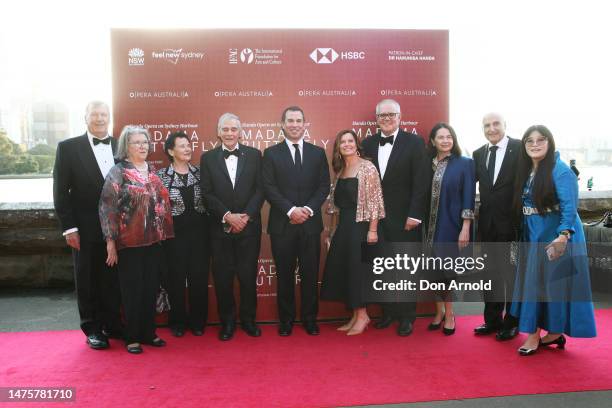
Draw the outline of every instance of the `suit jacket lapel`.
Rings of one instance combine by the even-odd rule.
[[[380,145],[380,141],[381,137],[379,133],[378,133],[373,136],[372,135],[374,146],[373,153],[373,157],[371,157],[373,163],[378,171],[378,172],[380,176],[380,170],[378,158],[378,153]]]
[[[247,160],[247,156],[245,152],[244,152],[242,148],[240,148],[239,151],[239,155],[237,165],[236,177],[235,184],[237,187],[242,172],[245,166],[245,164]]]
[[[500,170],[497,178],[494,185],[493,184],[492,189],[499,183],[505,179],[510,171],[512,171],[509,164],[511,160],[511,156],[515,154],[514,150],[509,140],[508,142]]]
[[[217,160],[219,164],[220,168],[222,172],[225,176],[227,180],[230,184],[231,186],[231,179],[228,171],[223,152],[223,148],[219,146],[219,150],[217,154]]]
[[[84,168],[89,175],[89,179],[97,181],[95,182],[100,185],[104,183],[104,179],[101,171],[90,144],[87,134],[83,134],[85,135],[80,136],[78,143],[78,155]]]
[[[406,141],[404,135],[402,135],[402,131],[400,130],[397,135],[394,141],[390,156],[388,160],[387,166],[385,172],[385,177],[388,173],[398,159],[401,154],[401,151],[404,149]]]

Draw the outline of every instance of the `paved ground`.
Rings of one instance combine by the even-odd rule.
[[[74,330],[79,329],[75,293],[70,289],[18,290],[12,289],[0,289],[0,332],[17,331]],[[430,408],[504,408],[508,407],[517,408],[527,407],[550,408],[569,407],[576,408],[580,407],[609,408],[612,404],[612,391],[599,391],[597,392],[585,392],[518,396],[445,401],[421,403],[386,405],[385,407]],[[456,303],[456,311],[457,315],[468,315],[482,313],[482,303]],[[594,293],[595,308],[612,308],[612,294],[606,294]]]

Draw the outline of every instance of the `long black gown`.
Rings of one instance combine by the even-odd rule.
[[[335,189],[334,204],[339,210],[339,222],[331,243],[326,262],[321,289],[321,300],[340,301],[345,303],[347,307],[353,309],[365,306],[363,291],[364,278],[361,266],[361,244],[367,240],[369,222],[356,222],[357,195],[358,183],[357,178],[339,178]]]

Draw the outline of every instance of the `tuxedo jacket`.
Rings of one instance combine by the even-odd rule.
[[[80,239],[90,242],[103,242],[98,209],[100,196],[104,183],[103,177],[88,139],[87,132],[86,134],[65,140],[59,143],[57,148],[53,174],[54,183],[53,188],[54,206],[63,232],[76,227],[79,231]],[[111,146],[114,155],[116,149],[116,140],[111,137]]]
[[[283,141],[266,149],[263,156],[263,175],[264,193],[271,206],[267,231],[271,234],[282,234],[289,224],[290,220],[286,213],[293,207],[309,207],[315,214],[302,224],[306,233],[311,234],[320,233],[323,229],[321,208],[330,191],[330,183],[329,166],[324,149],[304,141],[302,157],[302,170],[297,170],[287,143]]]
[[[489,236],[509,235],[508,241],[513,239],[514,231],[513,203],[514,185],[519,153],[522,144],[518,139],[509,138],[507,147],[498,176],[494,185],[491,185],[486,166],[488,143],[482,146],[473,153],[476,170],[476,179],[479,183],[480,203],[478,226],[478,231],[482,241],[490,241]]]
[[[221,146],[202,154],[200,162],[200,179],[202,196],[206,207],[213,217],[210,228],[212,237],[229,236],[223,230],[222,218],[228,211],[232,213],[247,213],[251,219],[243,231],[239,234],[230,234],[238,236],[261,235],[261,209],[264,199],[261,175],[261,154],[259,150],[240,144],[239,149],[239,154],[236,173],[235,188],[232,184]]]
[[[406,220],[409,217],[423,221],[425,216],[426,196],[428,186],[423,163],[427,158],[423,139],[417,135],[411,134],[400,130],[395,138],[384,176],[381,180],[386,216],[382,222],[385,233],[393,236],[385,238],[391,240],[403,233]],[[380,174],[378,156],[381,134],[378,133],[365,139],[362,144],[365,155],[372,160]],[[420,239],[415,235],[414,240]]]

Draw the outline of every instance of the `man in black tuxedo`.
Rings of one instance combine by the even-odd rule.
[[[295,294],[295,272],[297,263],[301,280],[301,318],[308,335],[319,335],[319,329],[316,322],[318,310],[318,277],[320,254],[320,234],[323,229],[321,207],[328,195],[330,188],[329,166],[324,149],[303,141],[305,122],[303,110],[295,105],[285,109],[280,120],[285,140],[265,150],[263,158],[263,178],[265,195],[271,206],[269,215],[268,232],[271,238],[271,245],[277,273],[277,303],[280,322],[279,335],[290,336],[296,315]]]
[[[484,324],[473,329],[476,335],[484,335],[496,332],[497,340],[510,340],[518,334],[518,319],[509,314],[515,274],[509,260],[509,242],[516,239],[512,208],[515,177],[520,146],[520,140],[510,138],[505,134],[506,126],[504,118],[499,113],[489,113],[483,117],[483,131],[488,142],[473,153],[476,170],[476,178],[479,183],[480,205],[478,223],[478,233],[481,242],[500,243],[508,243],[508,246],[496,244],[488,258],[495,259],[497,270],[487,269],[491,273],[496,273],[492,277],[493,293],[484,293],[485,306],[484,311]],[[499,300],[505,298],[505,302]],[[504,307],[506,312],[504,317]]]
[[[94,101],[88,104],[85,117],[87,132],[83,135],[65,140],[58,144],[53,174],[54,182],[53,192],[55,209],[67,243],[72,249],[75,274],[75,283],[81,328],[86,335],[89,346],[94,349],[104,349],[109,347],[108,337],[122,337],[122,331],[119,311],[120,307],[120,293],[116,267],[107,267],[106,262],[106,243],[102,235],[98,210],[99,199],[106,175],[115,163],[113,157],[117,142],[108,134],[110,115],[108,105],[99,101]]]
[[[376,105],[376,117],[380,132],[366,139],[362,143],[365,155],[371,159],[380,172],[386,216],[381,222],[383,240],[390,242],[418,242],[422,240],[421,224],[424,214],[425,196],[427,185],[422,182],[423,162],[426,156],[424,142],[422,138],[414,134],[407,133],[399,129],[401,114],[399,102],[387,98]],[[383,304],[383,317],[374,327],[381,329],[388,327],[396,318],[399,322],[397,333],[402,337],[411,334],[416,314],[416,301],[412,302],[388,302]]]
[[[240,303],[239,314],[242,328],[249,336],[258,337],[262,334],[255,322],[257,299],[257,265],[261,241],[261,221],[260,214],[264,199],[261,177],[261,154],[259,150],[238,143],[241,131],[241,125],[238,116],[231,113],[225,113],[218,120],[218,136],[222,145],[201,155],[201,192],[207,208],[212,214],[213,221],[210,228],[213,258],[213,274],[221,327],[218,338],[223,341],[230,340],[234,334],[236,323],[236,304],[233,291],[234,278],[237,274],[240,286]]]

